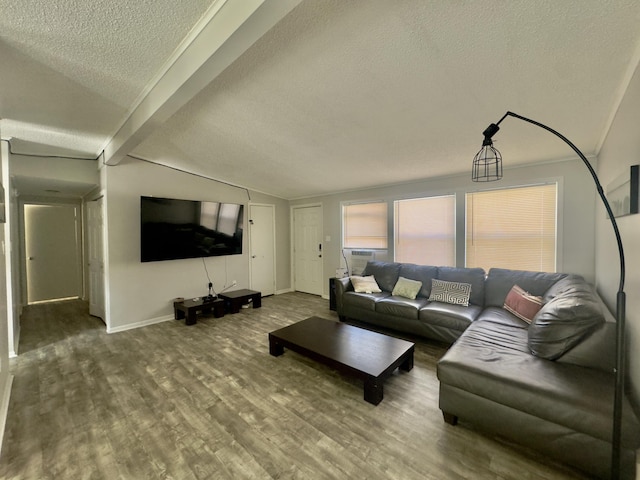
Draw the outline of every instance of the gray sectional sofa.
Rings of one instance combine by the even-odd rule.
[[[385,262],[369,262],[361,276],[374,278],[381,292],[355,292],[350,277],[336,280],[336,308],[341,321],[352,319],[372,325],[452,344],[438,363],[437,373],[440,384],[439,406],[446,421],[454,426],[458,420],[469,422],[485,430],[534,449],[600,478],[608,478],[610,469],[614,386],[615,336],[615,320],[602,303],[594,288],[577,275],[497,269],[489,270],[428,266]],[[622,478],[635,479],[635,453],[640,444],[640,426],[629,404],[625,401],[622,442]],[[516,285],[539,302],[537,314],[525,321],[511,307],[512,291]],[[457,298],[434,301],[432,287],[443,282],[469,287],[467,305],[459,304]],[[400,281],[409,281],[418,290],[416,296],[392,294]]]

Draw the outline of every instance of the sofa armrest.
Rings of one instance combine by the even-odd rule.
[[[336,309],[337,313],[341,316],[343,309],[343,296],[345,292],[354,290],[351,282],[349,277],[345,277],[341,278],[335,278],[335,289]]]

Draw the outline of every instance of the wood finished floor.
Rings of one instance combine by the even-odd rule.
[[[586,478],[563,466],[548,462],[536,454],[485,436],[463,421],[455,428],[444,423],[438,407],[438,387],[435,365],[447,347],[433,342],[417,340],[413,370],[409,372],[398,371],[385,383],[384,400],[377,407],[365,402],[361,383],[288,350],[280,357],[269,356],[267,333],[313,315],[338,320],[324,299],[299,292],[264,298],[260,309],[248,309],[217,319],[208,316],[189,328],[181,321],[171,321],[126,332],[106,334],[103,322],[90,316],[84,302],[72,301],[28,307],[23,315],[19,357],[12,360],[13,386],[0,465],[0,479],[13,479],[477,479],[565,479]]]

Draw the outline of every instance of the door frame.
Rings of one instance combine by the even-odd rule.
[[[18,212],[19,216],[20,260],[21,283],[20,288],[20,305],[24,308],[28,303],[27,255],[26,251],[25,210],[25,205],[65,206],[69,206],[77,208],[76,223],[76,239],[78,250],[76,261],[76,267],[78,270],[80,290],[78,293],[78,298],[84,298],[85,292],[85,272],[83,267],[85,254],[83,241],[84,231],[84,205],[80,199],[61,198],[61,199],[54,198],[34,197],[27,196],[23,197],[19,197],[19,207]]]
[[[290,265],[291,263],[290,279],[291,291],[296,291],[295,278],[295,271],[296,267],[295,262],[295,221],[295,210],[300,209],[314,207],[318,207],[320,210],[320,223],[319,227],[322,236],[321,241],[323,249],[322,260],[322,266],[320,270],[320,274],[321,278],[318,279],[321,286],[321,297],[325,296],[324,287],[324,269],[326,257],[326,251],[324,239],[324,230],[323,225],[324,213],[323,202],[316,202],[318,203],[301,204],[290,206]]]

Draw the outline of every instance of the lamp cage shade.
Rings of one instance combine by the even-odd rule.
[[[501,153],[490,144],[484,144],[480,150],[475,156],[473,160],[472,176],[472,180],[476,182],[484,182],[500,180],[503,176],[502,159]]]

